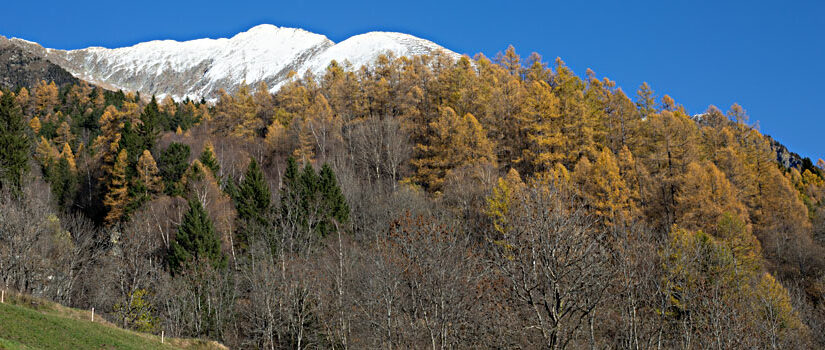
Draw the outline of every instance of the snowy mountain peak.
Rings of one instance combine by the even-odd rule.
[[[234,91],[244,82],[251,85],[264,81],[274,91],[286,82],[291,71],[302,73],[309,71],[317,75],[321,74],[331,61],[348,62],[355,68],[370,64],[381,54],[392,53],[398,56],[429,54],[441,50],[454,57],[459,56],[432,42],[403,33],[373,32],[354,36],[336,44],[325,36],[300,29],[261,24],[228,38],[210,39],[206,38],[187,41],[159,40],[140,43],[133,46],[113,49],[98,47],[75,50],[44,49],[35,43],[20,40],[14,41],[29,51],[45,57],[80,78],[109,88],[140,92],[145,95],[172,96],[176,98],[216,98],[219,90]]]
[[[309,32],[302,29],[296,28],[280,27],[268,24],[262,24],[251,28],[246,31],[238,33],[229,40],[236,43],[267,44],[276,43],[287,39],[296,40],[321,41],[327,41],[331,42],[326,36]]]

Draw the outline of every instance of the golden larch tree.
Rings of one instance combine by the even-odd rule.
[[[59,92],[55,82],[46,83],[45,81],[41,81],[39,85],[35,88],[34,103],[36,112],[43,114],[51,113],[58,104],[59,102]]]
[[[325,97],[319,94],[315,99],[311,107],[308,109],[305,123],[304,132],[309,132],[312,140],[314,140],[314,148],[321,161],[326,161],[329,153],[334,147],[343,141],[341,133],[342,122],[340,118],[333,113]]]
[[[486,208],[485,213],[492,219],[494,230],[500,234],[506,234],[509,229],[507,220],[512,204],[519,192],[526,187],[519,174],[515,169],[511,168],[504,178],[499,178],[491,193],[486,199]]]
[[[745,223],[749,222],[747,209],[738,199],[736,190],[723,173],[711,162],[698,163],[693,162],[688,165],[687,170],[683,177],[679,192],[676,197],[677,205],[677,224],[681,227],[691,230],[698,230],[717,235],[716,225],[719,220],[724,214],[729,214]]]
[[[523,125],[524,130],[522,138],[528,142],[527,147],[523,147],[525,167],[533,172],[539,172],[551,169],[555,163],[564,161],[566,157],[565,148],[566,142],[558,112],[558,99],[552,92],[552,88],[544,81],[532,81],[528,86],[525,101],[526,105],[524,111],[526,121]]]
[[[118,154],[117,158],[107,177],[106,188],[106,192],[104,196],[103,203],[107,209],[107,213],[105,218],[105,222],[110,225],[116,223],[123,217],[128,201],[128,185],[126,177],[127,160],[128,156],[126,149],[122,149]]]
[[[57,160],[59,156],[59,153],[52,143],[48,140],[45,137],[41,136],[40,141],[37,146],[35,152],[35,157],[42,165],[46,167],[50,166],[53,162]]]
[[[626,223],[634,217],[636,209],[629,189],[621,175],[617,160],[608,148],[604,147],[593,164],[586,158],[582,158],[576,166],[571,176],[572,180],[577,184],[583,196],[592,207],[596,216],[606,225],[610,226],[621,223]]]
[[[39,134],[41,129],[42,125],[39,118],[36,116],[30,120],[29,124],[30,128],[34,131],[35,134]]]
[[[496,159],[492,144],[487,138],[486,133],[473,115],[468,113],[463,117],[458,116],[451,107],[442,107],[438,118],[429,125],[431,132],[427,143],[415,145],[420,156],[412,162],[417,169],[414,180],[432,191],[439,191],[448,172],[459,167],[474,164],[495,163]]]
[[[161,193],[163,190],[163,185],[156,162],[151,154],[148,150],[144,150],[138,160],[137,165],[138,178],[145,187],[147,192],[154,194]]]
[[[71,144],[74,140],[74,136],[68,123],[64,120],[59,126],[56,132],[57,134],[53,141],[58,147],[62,148],[64,144]]]
[[[68,143],[64,143],[60,154],[60,158],[65,159],[67,161],[70,171],[74,173],[77,171],[75,156],[74,155],[71,148]]]

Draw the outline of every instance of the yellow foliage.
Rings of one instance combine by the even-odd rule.
[[[463,117],[459,117],[451,107],[442,107],[438,118],[429,125],[431,132],[428,136],[428,143],[415,145],[420,157],[412,162],[416,168],[415,181],[424,185],[431,191],[439,191],[448,171],[462,166],[480,163],[495,163],[496,159],[492,144],[487,138],[485,132],[474,116],[468,113]]]
[[[105,220],[107,224],[112,224],[118,221],[122,218],[128,203],[128,186],[126,177],[127,159],[128,155],[126,150],[122,149],[118,154],[116,160],[107,177],[107,191],[104,197],[103,203],[107,209],[107,213]]]
[[[804,184],[820,187],[821,187],[825,186],[825,180],[824,180],[820,177],[812,172],[808,169],[807,169],[802,173],[801,178]]]
[[[506,234],[508,230],[507,219],[510,208],[516,194],[523,189],[525,185],[521,179],[521,177],[516,170],[511,168],[505,178],[499,178],[491,193],[486,199],[487,205],[485,212],[493,221],[494,229],[501,234]]]
[[[61,158],[66,159],[70,170],[73,173],[77,171],[75,158],[71,148],[68,143],[64,143],[63,146],[60,156]]]
[[[57,135],[54,140],[55,144],[59,147],[63,147],[64,144],[70,144],[74,140],[74,136],[71,131],[70,127],[68,123],[64,121],[60,125],[56,131]]]
[[[121,133],[124,126],[120,113],[114,106],[109,105],[106,108],[100,118],[99,122],[101,133],[95,140],[94,145],[94,149],[96,152],[103,153],[109,151],[109,145],[116,141],[119,142]]]
[[[148,150],[144,150],[138,160],[137,166],[138,176],[139,179],[150,193],[159,193],[163,191],[163,184],[159,175],[159,171],[156,163],[150,152]]]
[[[41,127],[41,123],[38,117],[36,117],[36,116],[32,118],[29,123],[30,128],[34,131],[35,134],[39,134]]]
[[[159,110],[160,112],[170,116],[174,116],[176,114],[177,110],[177,106],[174,100],[171,96],[167,96],[159,105]]]
[[[620,223],[625,223],[633,219],[636,210],[635,205],[631,199],[631,194],[620,173],[617,161],[610,150],[605,147],[598,155],[596,162],[591,164],[587,158],[582,158],[576,166],[572,175],[572,179],[578,186],[583,196],[592,207],[596,216],[606,225],[610,226]]]
[[[35,151],[36,155],[36,159],[45,167],[51,166],[52,163],[58,159],[59,155],[58,151],[50,141],[45,138],[42,135],[40,141]]]
[[[683,177],[681,189],[676,197],[677,205],[677,224],[691,230],[702,230],[716,235],[716,224],[723,215],[727,213],[746,223],[749,219],[747,208],[738,200],[736,190],[726,177],[714,164],[709,162],[701,163],[693,162],[688,165],[687,170]]]
[[[542,171],[548,169],[558,162],[564,161],[566,156],[565,151],[566,138],[562,131],[562,127],[558,107],[558,98],[552,93],[552,89],[545,81],[533,81],[528,85],[525,112],[527,120],[524,124],[525,132],[530,145],[524,149],[524,161],[528,162],[530,167],[534,171]]]
[[[783,338],[788,335],[792,336],[796,333],[805,329],[805,325],[802,323],[792,305],[788,291],[769,273],[763,273],[756,290],[757,298],[758,296],[756,309],[760,311],[763,320],[767,321],[773,331],[778,333],[772,336]]]
[[[35,100],[35,110],[39,113],[50,113],[59,104],[59,92],[55,82],[46,83],[45,81],[41,81],[39,85],[35,88],[35,92],[34,96]]]
[[[30,96],[29,92],[25,87],[21,87],[21,88],[15,97],[16,101],[21,108],[22,110],[26,111],[28,110],[28,106],[30,102]]]
[[[285,144],[287,140],[287,130],[277,119],[268,126],[266,130],[266,134],[264,142],[272,149],[281,146]]]

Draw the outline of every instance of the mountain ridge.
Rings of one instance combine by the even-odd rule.
[[[298,28],[279,27],[269,24],[261,24],[227,38],[206,38],[183,41],[170,40],[154,40],[119,48],[108,48],[97,46],[74,50],[65,50],[46,48],[25,39],[13,38],[8,40],[24,50],[53,62],[78,78],[109,88],[136,91],[146,95],[171,96],[177,99],[215,99],[221,89],[233,93],[243,82],[253,85],[264,82],[275,91],[290,79],[290,72],[321,74],[332,60],[358,67],[372,63],[379,55],[390,52],[399,56],[407,56],[442,52],[456,59],[459,55],[431,41],[402,33],[375,31],[357,35],[336,43],[324,36]]]
[[[5,37],[0,36],[0,87],[7,88],[25,87],[31,89],[42,81],[50,82],[54,81],[57,85],[61,85],[77,83],[78,79],[61,67],[38,55],[35,55],[19,47]]]

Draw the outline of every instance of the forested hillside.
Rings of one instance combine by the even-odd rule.
[[[590,70],[579,77],[559,59],[548,66],[537,53],[523,60],[512,47],[494,59],[440,56],[380,57],[371,66],[349,71],[334,61],[322,76],[297,76],[273,95],[264,84],[221,95],[217,103],[178,101],[104,90],[83,83],[62,87],[44,82],[32,89],[3,90],[0,101],[0,284],[77,308],[95,308],[114,324],[141,331],[216,340],[232,348],[764,348],[815,348],[825,346],[825,162],[807,160],[792,168],[779,163],[770,141],[750,123],[745,109],[738,105],[690,114],[671,97],[644,85],[630,93]]]

